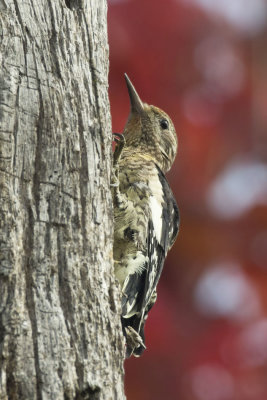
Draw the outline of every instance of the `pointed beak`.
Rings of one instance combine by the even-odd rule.
[[[132,113],[136,112],[141,115],[144,110],[144,106],[132,83],[126,73],[125,74],[125,78],[128,91],[130,99],[131,107],[131,111]]]

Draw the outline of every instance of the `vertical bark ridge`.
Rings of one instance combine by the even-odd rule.
[[[0,399],[123,399],[123,366],[124,348],[120,320],[120,305],[118,289],[114,279],[112,259],[113,224],[112,203],[109,185],[111,166],[111,127],[107,89],[108,55],[106,20],[107,1],[41,0],[7,0],[0,2],[0,27],[3,31],[0,40],[0,305]]]

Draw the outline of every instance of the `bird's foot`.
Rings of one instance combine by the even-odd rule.
[[[118,177],[119,173],[119,168],[118,164],[123,148],[125,144],[125,140],[124,135],[123,135],[119,133],[113,133],[116,146],[113,156],[113,164],[111,180],[110,186],[115,188],[119,187],[119,181]]]
[[[114,137],[114,140],[116,144],[116,146],[113,157],[113,166],[115,169],[117,165],[120,158],[121,154],[126,142],[125,139],[124,135],[119,133],[113,133]]]
[[[127,357],[130,357],[133,353],[135,349],[140,347],[140,346],[146,349],[146,347],[141,336],[130,326],[126,327],[125,326],[126,339],[127,349]],[[130,348],[130,352],[129,350]]]

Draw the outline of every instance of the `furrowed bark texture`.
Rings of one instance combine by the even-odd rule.
[[[106,24],[106,0],[0,0],[0,60],[1,64],[0,95],[0,276],[0,399],[123,399],[123,340],[121,331],[118,289],[113,278],[112,252],[113,230],[112,204],[109,185],[111,156],[111,126],[107,91],[108,55]]]

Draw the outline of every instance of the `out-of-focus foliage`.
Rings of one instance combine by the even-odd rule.
[[[127,72],[143,100],[160,107],[170,115],[176,127],[179,140],[178,158],[168,177],[180,208],[181,216],[181,229],[177,242],[169,254],[159,286],[157,303],[151,311],[146,327],[147,351],[140,359],[131,359],[126,362],[126,392],[128,400],[176,400],[267,400],[267,115],[267,4],[265,0],[109,0],[110,80],[110,98],[114,132],[121,132],[128,116],[129,104],[123,73]]]

